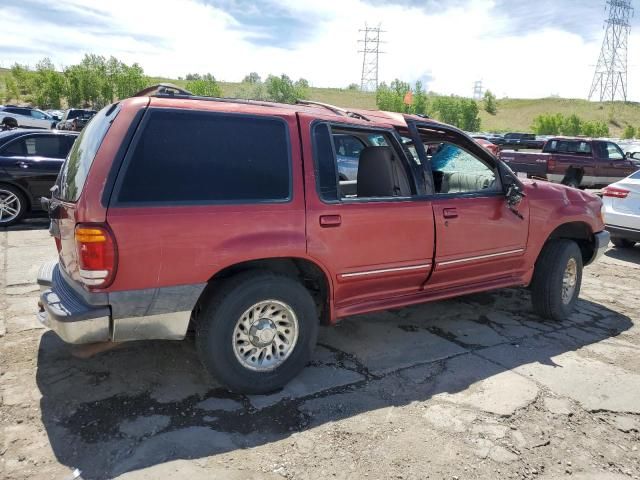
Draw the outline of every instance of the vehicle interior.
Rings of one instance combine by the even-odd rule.
[[[398,146],[389,133],[374,130],[344,129],[332,127],[332,132],[335,155],[337,161],[339,185],[339,194],[341,199],[408,197],[416,194],[416,190],[411,179],[409,167],[402,156],[398,154]]]
[[[453,132],[449,132],[421,127],[419,131],[431,169],[435,193],[444,195],[449,194],[498,192],[502,190],[496,165],[490,165],[480,152],[480,147],[471,140]]]
[[[381,131],[336,127],[331,128],[332,140],[336,164],[340,199],[412,197],[417,192],[410,172],[414,172],[419,176],[422,172],[424,184],[431,185],[437,195],[498,192],[502,190],[496,165],[489,164],[474,141],[453,132],[447,132],[421,127],[420,134],[431,170],[431,176],[423,168],[414,144],[408,132],[399,132],[402,142],[398,142],[396,137],[387,132]],[[399,154],[401,148],[405,155]]]

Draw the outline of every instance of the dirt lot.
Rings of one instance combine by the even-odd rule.
[[[132,343],[84,361],[73,357],[70,348],[39,326],[34,317],[37,288],[34,281],[40,263],[56,255],[43,220],[34,220],[19,229],[0,233],[0,479],[75,478],[72,471],[79,469],[83,479],[127,478],[254,479],[308,478],[397,479],[554,478],[606,479],[640,478],[640,247],[630,251],[610,250],[602,261],[586,271],[579,311],[563,324],[543,322],[531,313],[527,291],[516,289],[349,319],[336,328],[323,329],[315,358],[300,377],[279,394],[249,397],[228,394],[207,377],[196,357],[192,341]]]

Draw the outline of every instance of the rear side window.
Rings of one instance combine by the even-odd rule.
[[[557,140],[551,140],[545,145],[544,152],[553,153],[562,153],[573,154],[592,155],[592,148],[590,143],[586,141]]]
[[[291,178],[288,127],[282,119],[217,113],[158,109],[149,111],[143,123],[142,130],[126,160],[125,173],[120,175],[117,198],[119,204],[167,204],[250,203],[285,201],[291,198]]]
[[[110,105],[101,110],[88,124],[76,140],[61,170],[56,183],[57,189],[54,195],[64,201],[74,202],[78,200],[83,188],[91,166],[99,148],[114,119],[119,111],[119,106]]]

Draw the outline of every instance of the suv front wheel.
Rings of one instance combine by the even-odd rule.
[[[269,272],[249,271],[237,275],[228,280],[205,301],[196,323],[196,346],[201,360],[209,372],[231,390],[239,393],[254,394],[268,393],[284,386],[301,371],[309,360],[316,343],[319,321],[314,301],[307,289],[297,281],[289,277]]]
[[[583,267],[583,260],[580,248],[574,241],[564,239],[550,240],[543,248],[537,261],[531,286],[532,303],[535,312],[545,318],[560,321],[566,319],[572,312],[578,299],[581,287]]]

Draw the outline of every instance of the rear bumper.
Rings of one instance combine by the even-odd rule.
[[[75,291],[64,277],[56,262],[49,262],[41,267],[38,276],[38,283],[41,288],[41,294],[38,306],[39,310],[37,316],[40,322],[52,330],[65,342],[75,344],[81,344],[105,341],[110,339],[110,323],[111,313],[109,305],[91,305]]]
[[[610,234],[607,230],[594,234],[595,239],[594,252],[592,258],[585,264],[588,265],[596,261],[603,256],[607,249],[610,241]]]
[[[640,230],[636,229],[610,225],[606,225],[606,229],[611,235],[611,237],[619,238],[636,242],[640,242]]]
[[[190,322],[192,311],[206,284],[200,284],[162,288],[104,293],[92,293],[85,290],[59,267],[57,261],[52,261],[41,266],[37,280],[41,290],[37,316],[41,323],[55,332],[65,343],[82,344],[109,341],[119,342],[149,339],[182,340],[185,336]]]

